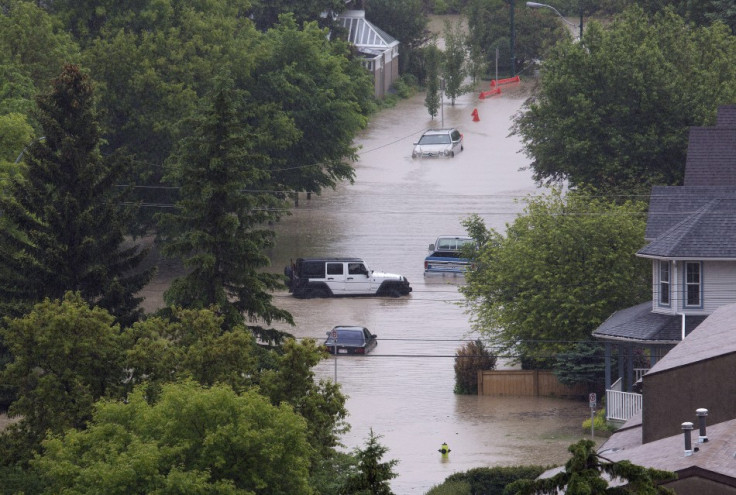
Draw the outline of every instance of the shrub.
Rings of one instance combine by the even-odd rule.
[[[452,482],[445,482],[439,485],[433,487],[424,495],[471,495],[471,491],[469,483],[464,481],[454,481]]]
[[[594,419],[594,431],[605,432],[611,432],[616,431],[617,427],[607,422],[605,416],[606,412],[604,408],[602,408],[596,412]],[[590,431],[591,425],[591,419],[589,418],[584,420],[582,424],[583,431]]]
[[[519,479],[535,479],[548,468],[541,466],[514,466],[510,467],[501,467],[475,468],[462,473],[455,473],[446,478],[444,483],[440,487],[451,484],[458,483],[467,483],[470,487],[470,491],[466,492],[458,492],[459,494],[480,495],[502,495],[504,491],[505,486]],[[436,492],[431,495],[436,495],[453,492]]]
[[[456,352],[455,363],[454,367],[455,371],[455,393],[462,394],[477,394],[478,380],[478,371],[483,370],[491,370],[495,368],[496,362],[496,357],[491,354],[484,346],[480,340],[476,340],[467,343]]]

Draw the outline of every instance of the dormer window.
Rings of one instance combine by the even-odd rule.
[[[670,265],[669,261],[659,261],[659,304],[663,306],[670,306]]]
[[[685,307],[702,307],[702,266],[700,262],[687,262],[685,265]]]

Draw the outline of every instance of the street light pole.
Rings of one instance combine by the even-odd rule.
[[[573,23],[569,21],[556,9],[550,5],[536,2],[527,1],[526,6],[530,8],[546,8],[551,10],[557,14],[564,22],[573,27],[578,27]],[[579,40],[582,41],[583,37],[583,10],[582,3],[580,3],[580,13],[579,36]]]
[[[515,4],[514,0],[510,0],[510,42],[511,64],[511,77],[515,76],[516,61],[515,52],[515,22],[514,20]]]

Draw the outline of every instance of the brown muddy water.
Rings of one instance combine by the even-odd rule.
[[[379,346],[368,356],[341,356],[323,361],[315,370],[319,378],[338,381],[347,397],[351,431],[341,438],[347,450],[363,446],[371,429],[382,437],[379,441],[389,449],[385,459],[398,459],[397,476],[390,485],[397,495],[425,493],[453,473],[476,467],[528,464],[561,464],[568,459],[567,446],[590,433],[582,430],[580,423],[591,415],[587,402],[540,398],[457,396],[454,392],[454,353],[467,340],[476,338],[458,292],[463,276],[425,276],[422,265],[429,244],[440,234],[464,234],[461,220],[476,212],[489,226],[501,230],[523,209],[517,200],[539,192],[533,182],[518,138],[509,136],[511,120],[528,96],[530,83],[502,87],[502,94],[481,101],[476,93],[463,96],[452,106],[446,100],[442,114],[431,120],[424,106],[422,93],[374,116],[356,142],[361,146],[354,185],[346,183],[309,200],[302,195],[292,215],[276,226],[277,243],[270,253],[273,271],[280,273],[293,258],[315,256],[346,256],[363,258],[370,268],[406,275],[414,291],[403,298],[294,299],[286,292],[274,294],[275,305],[292,312],[296,327],[277,326],[300,338],[324,339],[327,331],[337,324],[362,325],[379,335]],[[465,150],[452,159],[412,160],[412,145],[426,128],[456,126],[463,133]],[[147,308],[156,307],[168,282],[166,266],[147,292]],[[452,451],[444,460],[437,449],[446,441]],[[474,122],[471,113],[477,108],[479,121]]]

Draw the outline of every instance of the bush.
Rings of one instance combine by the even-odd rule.
[[[491,354],[484,346],[480,340],[476,340],[467,343],[456,352],[455,365],[455,393],[472,395],[477,394],[478,380],[478,371],[483,370],[491,370],[495,368],[496,362],[496,357]]]
[[[604,408],[602,408],[596,412],[594,419],[594,431],[605,432],[613,432],[618,428],[612,424],[607,422],[605,416],[606,412]],[[591,427],[591,419],[589,418],[582,422],[582,427],[585,432],[590,431]]]
[[[445,482],[440,485],[437,485],[431,488],[425,495],[471,495],[470,484],[464,481],[454,481],[452,482]]]
[[[462,487],[464,485],[454,485],[464,483],[469,485],[469,491],[458,491],[457,494],[462,495],[502,495],[504,491],[505,486],[519,479],[535,479],[548,468],[540,466],[514,466],[512,467],[503,467],[475,468],[462,473],[455,473],[446,478],[444,483],[432,489],[439,489],[448,486],[458,486]],[[456,493],[448,491],[432,492],[432,495],[438,495]]]

